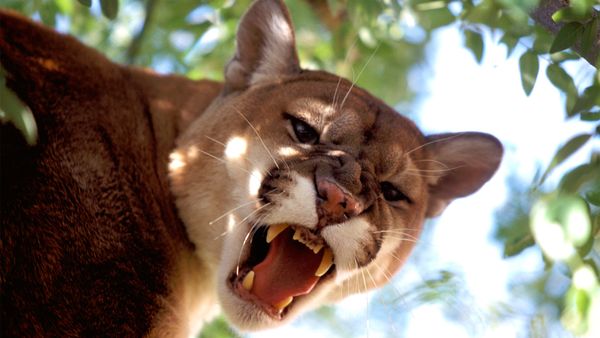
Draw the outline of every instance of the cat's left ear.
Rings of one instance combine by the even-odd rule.
[[[503,150],[501,143],[493,136],[485,133],[468,132],[452,134],[439,134],[426,137],[426,148],[430,159],[439,164],[433,172],[435,177],[431,179],[429,187],[429,197],[427,213],[427,217],[433,217],[439,215],[452,200],[469,195],[475,192],[493,176],[501,161]]]
[[[280,0],[259,0],[254,3],[241,20],[236,37],[236,53],[225,69],[225,92],[242,90],[256,83],[267,81],[275,81],[282,76],[300,72],[300,67],[296,50],[294,32],[289,13],[284,3]]]

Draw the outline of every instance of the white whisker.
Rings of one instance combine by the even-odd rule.
[[[376,261],[373,261],[374,264],[377,269],[383,274],[387,281],[390,286],[394,289],[398,296],[399,297],[401,296],[401,292],[399,290],[393,282],[392,278],[393,278],[386,269],[382,268]]]
[[[344,104],[350,93],[353,88],[358,81],[363,72],[374,56],[378,50],[381,44],[382,43],[378,43],[377,47],[375,49],[371,54],[368,59],[365,63],[360,71],[357,76],[355,82],[354,80],[352,84],[345,96],[340,105],[340,110],[342,109]]]
[[[223,146],[225,148],[226,146],[227,145],[211,137],[206,135],[205,137],[210,140],[218,144]]]
[[[437,169],[408,169],[405,171],[410,172],[447,172],[465,167],[467,165],[460,165],[462,166],[451,167],[453,168]]]
[[[408,238],[402,236],[398,236],[388,235],[385,237],[392,239],[397,239],[403,242],[416,243],[418,243],[418,240],[416,240]]]
[[[464,132],[462,133],[458,133],[451,135],[451,136],[439,139],[433,140],[422,145],[416,147],[405,153],[404,156],[407,156],[413,152],[426,146],[436,143],[449,140],[455,138],[464,134]]]
[[[410,239],[417,241],[420,239],[414,235],[408,232],[400,230],[381,230],[379,231],[374,231],[373,233],[393,234],[402,236],[402,237],[406,236],[409,240]]]
[[[395,254],[391,252],[389,254],[395,259],[401,263],[402,264],[404,264],[406,260],[406,259],[401,258],[399,257]]]
[[[428,175],[413,173],[407,173],[407,175],[412,176],[427,178],[438,178],[441,176],[437,175]]]
[[[424,159],[420,160],[416,160],[413,162],[434,162],[432,163],[438,164],[445,168],[448,168],[448,166],[442,162],[440,161],[429,159]]]
[[[205,137],[213,142],[222,146],[226,149],[227,145],[209,136],[205,136]],[[245,156],[241,156],[243,159],[253,165],[254,168],[259,168],[259,166],[253,161],[247,157]],[[268,173],[260,172],[263,176],[267,174],[270,176],[270,173]]]
[[[231,209],[220,216],[209,222],[208,224],[211,225],[215,223],[229,214],[248,205],[258,202],[260,201],[258,200],[252,200],[252,201],[245,203],[232,209]]]
[[[258,138],[265,150],[271,158],[277,169],[280,169],[278,164],[277,162],[263,140],[258,131],[240,110],[235,107],[233,107],[236,111],[247,123],[252,129]]]
[[[228,163],[228,162],[208,152],[201,149],[198,149],[198,151],[222,163],[227,165]],[[238,165],[237,164],[236,168],[241,170],[251,175],[251,176],[255,175],[255,174],[242,167]]]
[[[355,46],[358,41],[358,36],[357,36],[352,44],[349,48],[344,59],[343,63],[345,64],[347,63],[350,56],[353,51]],[[341,83],[342,77],[338,77],[338,81],[335,89],[332,101],[332,106],[335,107],[336,105],[336,100],[339,87]]]
[[[251,235],[252,229],[254,229],[256,225],[256,223],[255,223],[248,232],[245,237],[241,247],[240,246],[240,251],[238,256],[238,260],[236,270],[236,274],[239,274],[239,267],[243,250],[244,247],[250,235]],[[239,222],[235,224],[232,228],[234,228],[245,221],[246,220],[254,214],[255,214],[272,203],[268,203],[258,208],[252,212]]]
[[[366,300],[366,332],[368,338],[370,330],[369,311],[369,298],[368,289],[364,272],[364,269],[361,268],[360,271],[362,276],[364,287],[364,293]],[[358,263],[355,258],[355,261],[358,269]]]

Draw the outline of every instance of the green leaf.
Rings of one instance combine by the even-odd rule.
[[[593,48],[596,43],[596,39],[598,31],[600,19],[596,17],[585,25],[583,31],[581,41],[581,45],[583,53],[586,54]]]
[[[474,55],[475,58],[478,63],[481,63],[483,57],[483,53],[484,47],[483,39],[480,33],[469,30],[465,30],[465,43],[466,47],[470,49]]]
[[[552,16],[553,21],[557,22],[584,22],[590,19],[593,14],[593,10],[592,5],[593,1],[587,0],[571,0],[566,3],[570,6],[562,8],[554,13]]]
[[[0,66],[0,122],[10,121],[20,130],[28,144],[33,146],[37,141],[37,126],[33,115],[28,107],[24,105],[13,91],[6,86],[6,85],[4,72]]]
[[[551,47],[555,38],[555,36],[544,29],[536,28],[533,37],[533,45],[531,49],[538,54],[548,54]]]
[[[596,206],[600,206],[600,189],[595,189],[597,190],[592,190],[587,192],[585,197],[588,202]]]
[[[581,58],[582,57],[577,54],[572,52],[565,51],[560,52],[554,53],[550,55],[552,61],[556,63],[560,63],[566,61],[580,60]]]
[[[119,5],[119,1],[117,0],[100,0],[101,9],[104,16],[110,19],[115,19],[118,13]]]
[[[580,119],[583,121],[599,121],[600,119],[600,112],[584,112],[580,114]]]
[[[575,253],[573,249],[585,246],[592,234],[592,224],[587,203],[579,195],[553,194],[544,197],[537,201],[532,208],[531,213],[531,222],[530,224],[534,238],[547,257],[554,261],[570,259]]]
[[[448,25],[454,22],[455,18],[451,11],[442,4],[444,6],[440,8],[434,8],[418,10],[415,13],[417,16],[419,24],[426,30],[432,30],[444,26]],[[376,1],[364,1],[364,3],[374,2]]]
[[[567,143],[560,147],[554,156],[548,167],[542,176],[540,180],[539,185],[543,183],[547,177],[554,168],[559,165],[565,160],[578,150],[591,138],[592,134],[580,134],[570,139]]]
[[[52,3],[47,3],[43,4],[39,10],[40,18],[41,18],[43,23],[50,26],[56,26],[56,17],[58,10],[58,8],[54,2],[50,2]]]
[[[538,56],[534,53],[530,51],[526,51],[520,58],[519,62],[522,86],[527,96],[530,94],[535,84],[536,80],[539,70],[539,63]]]
[[[73,10],[73,2],[70,0],[54,0],[55,3],[60,13],[68,15],[71,15]]]
[[[493,25],[501,13],[501,9],[495,1],[482,1],[475,7],[469,8],[464,11],[463,16],[464,20],[469,22],[476,23],[482,23],[488,25]]]
[[[553,21],[557,23],[564,22],[580,22],[585,20],[585,16],[584,15],[580,15],[574,11],[573,10],[572,8],[567,7],[559,10],[555,12],[552,16]]]
[[[511,55],[515,48],[519,40],[519,38],[513,36],[513,35],[507,33],[505,34],[504,34],[500,41],[500,42],[505,44],[507,48],[507,59]]]
[[[591,109],[595,106],[600,106],[600,85],[596,84],[589,87],[585,89],[583,93],[577,100],[573,108],[569,113],[570,116]]]
[[[506,258],[515,256],[521,253],[521,252],[535,244],[535,241],[532,234],[528,233],[525,237],[520,238],[513,242],[507,242],[504,247],[504,257]]]
[[[569,95],[577,95],[577,89],[573,80],[569,74],[559,65],[553,63],[548,66],[546,70],[546,74],[551,83],[556,87]]]
[[[564,175],[563,176],[559,184],[559,189],[561,193],[577,193],[587,186],[590,185],[600,185],[600,161],[593,161],[590,163],[581,165],[571,170]]]
[[[550,48],[550,53],[553,53],[561,51],[570,47],[576,42],[576,38],[580,29],[584,26],[577,22],[571,22],[564,25],[563,26],[556,35],[551,47]]]
[[[92,0],[78,0],[79,3],[89,8],[90,7],[92,6]]]
[[[538,200],[533,206],[530,215],[531,220],[530,225],[532,233],[536,242],[543,252],[545,256],[552,262],[566,260],[572,257],[574,250],[569,241],[563,228],[561,223],[557,221],[557,213],[556,209],[559,205],[554,195],[550,197]]]
[[[559,65],[553,63],[548,66],[546,70],[546,74],[551,83],[556,87],[565,93],[566,97],[566,110],[568,115],[571,116],[574,108],[578,99],[578,95],[577,88],[573,80],[569,74]]]
[[[578,247],[577,246],[577,250],[581,257],[583,257],[587,256],[593,247],[594,241],[594,237],[593,232],[590,232],[590,235],[587,237],[585,242]]]
[[[596,263],[593,259],[594,258],[588,258],[590,259],[586,259],[582,262],[590,267],[591,267],[595,274],[597,279],[600,280],[600,272]]]

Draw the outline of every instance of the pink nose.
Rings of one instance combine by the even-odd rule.
[[[328,225],[341,223],[353,216],[359,214],[361,210],[360,203],[350,194],[343,191],[338,185],[327,180],[318,180],[317,187],[319,198],[317,198],[317,208],[319,219],[318,227],[323,227]]]

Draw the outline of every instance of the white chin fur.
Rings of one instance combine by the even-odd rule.
[[[338,271],[353,270],[357,269],[355,259],[356,253],[362,249],[364,244],[369,238],[369,224],[364,218],[354,218],[339,225],[335,225],[324,228],[321,234],[331,248],[334,253],[334,262]]]

